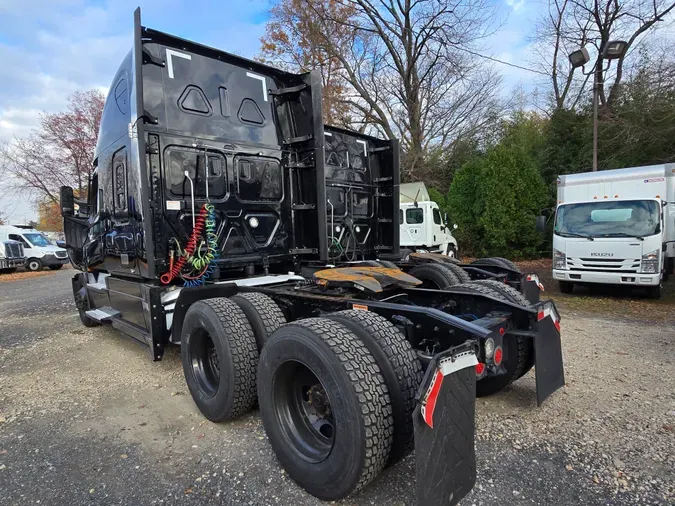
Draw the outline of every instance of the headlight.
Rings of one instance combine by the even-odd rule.
[[[642,255],[642,263],[641,272],[655,274],[659,272],[659,250],[655,250],[646,254]]]
[[[565,253],[559,251],[554,249],[553,252],[553,261],[554,269],[562,269],[562,270],[566,269],[566,257]]]

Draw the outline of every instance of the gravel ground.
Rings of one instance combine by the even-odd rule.
[[[70,294],[70,270],[0,284],[0,503],[12,505],[59,505],[322,504],[295,485],[280,468],[268,444],[257,411],[226,425],[205,421],[193,404],[183,381],[178,349],[170,348],[161,363],[151,363],[145,349],[108,327],[88,329],[80,325]],[[534,398],[535,383],[532,372],[500,394],[477,402],[477,449],[478,484],[461,505],[549,504],[625,505],[644,504],[675,504],[675,365],[672,358],[675,341],[675,325],[617,317],[600,317],[563,304],[563,338],[567,385],[537,409]],[[414,504],[414,460],[410,458],[383,473],[370,486],[340,504]]]

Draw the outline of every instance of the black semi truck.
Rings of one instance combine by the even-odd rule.
[[[146,345],[153,360],[160,360],[167,346],[180,345],[186,383],[197,406],[207,419],[218,423],[238,417],[257,404],[273,451],[292,478],[314,496],[327,500],[340,499],[366,485],[383,469],[414,451],[419,504],[457,504],[475,483],[474,430],[475,396],[497,392],[535,367],[538,404],[564,384],[558,313],[552,301],[539,301],[539,282],[502,258],[481,259],[467,266],[445,256],[399,251],[399,143],[324,125],[321,112],[322,90],[318,73],[293,74],[142,26],[139,10],[135,11],[134,44],[114,78],[104,108],[87,201],[76,202],[70,187],[60,189],[66,244],[72,264],[80,271],[72,279],[74,297],[84,326],[108,324]]]

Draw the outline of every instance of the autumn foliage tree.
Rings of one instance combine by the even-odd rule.
[[[45,202],[59,203],[59,186],[70,185],[80,194],[85,194],[92,167],[92,160],[97,138],[105,97],[99,90],[90,90],[85,92],[77,92],[69,97],[67,110],[59,113],[45,113],[40,116],[40,126],[26,137],[13,139],[0,146],[0,168],[5,170],[10,177],[15,190],[31,193],[40,203]]]
[[[59,232],[63,231],[63,219],[61,215],[60,205],[50,200],[44,200],[37,205],[38,217],[38,229],[44,231]]]
[[[346,93],[345,82],[340,73],[341,65],[340,61],[325,50],[321,42],[324,36],[321,32],[322,26],[311,9],[307,9],[306,0],[286,0],[280,2],[271,9],[270,20],[267,24],[265,34],[261,40],[261,59],[268,63],[298,72],[307,72],[315,69],[320,71],[322,77],[323,93],[323,116],[326,123],[339,126],[351,126],[350,108],[346,101]],[[334,0],[320,0],[324,9],[340,20],[347,22],[354,12],[353,8],[341,5]],[[353,30],[340,24],[330,37],[338,44],[345,46],[353,42]]]

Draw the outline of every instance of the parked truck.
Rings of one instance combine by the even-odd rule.
[[[392,465],[414,450],[419,504],[456,504],[475,483],[474,428],[475,396],[498,392],[535,366],[537,402],[541,403],[564,383],[558,313],[552,301],[540,301],[537,281],[498,258],[463,266],[442,255],[414,252],[401,261],[399,247],[399,143],[323,125],[319,73],[293,74],[142,26],[138,9],[135,14],[133,47],[114,78],[104,108],[87,201],[76,210],[72,187],[60,189],[67,250],[78,272],[72,280],[74,298],[84,326],[108,324],[146,345],[152,360],[160,360],[168,344],[180,344],[184,375],[192,398],[204,416],[215,423],[235,419],[257,404],[271,446],[290,477],[319,499],[337,500],[368,484],[385,466]]]
[[[69,262],[66,249],[60,247],[54,244],[42,233],[29,226],[17,225],[0,225],[0,241],[5,240],[12,240],[21,243],[26,256],[24,264],[27,269],[31,271],[38,271],[46,267],[52,270],[57,270]]]
[[[675,254],[675,164],[658,165],[566,175],[558,177],[558,198],[553,235],[553,278],[559,281],[562,293],[571,293],[575,284],[611,284],[645,288],[651,297],[660,298],[662,284],[673,270]]]
[[[438,204],[431,199],[425,184],[421,182],[405,183],[400,185],[400,209],[399,213],[400,233],[400,246],[410,251],[420,251],[444,254],[453,258],[457,257],[458,251],[458,245],[447,222],[447,216],[442,216]]]
[[[24,266],[26,260],[23,246],[19,241],[9,240],[0,241],[0,273],[12,273],[16,271],[18,267]]]

